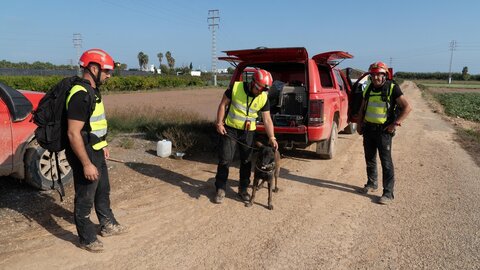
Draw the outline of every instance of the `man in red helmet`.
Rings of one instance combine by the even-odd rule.
[[[395,133],[396,128],[400,127],[412,109],[400,88],[394,81],[388,79],[389,71],[388,67],[382,62],[377,62],[370,65],[369,70],[371,83],[367,85],[363,93],[363,98],[359,113],[358,133],[363,135],[363,140],[367,174],[367,182],[361,192],[366,194],[376,191],[378,187],[376,156],[378,151],[382,167],[383,187],[383,192],[378,202],[381,204],[387,204],[393,201],[394,197],[394,167],[391,154],[392,139]]]
[[[66,101],[69,145],[66,149],[66,155],[73,172],[75,192],[74,209],[74,218],[80,242],[80,247],[92,252],[103,252],[103,244],[97,238],[97,232],[95,226],[89,218],[93,205],[101,227],[100,234],[105,237],[126,232],[126,227],[119,224],[115,218],[110,207],[110,189],[108,173],[105,159],[109,157],[106,139],[107,131],[107,122],[102,98],[98,87],[110,77],[114,69],[114,62],[111,56],[101,49],[92,49],[84,52],[81,57],[79,63],[84,72],[80,81],[69,90]]]
[[[219,152],[219,160],[216,177],[216,195],[213,202],[221,204],[225,196],[226,184],[229,172],[229,167],[234,157],[236,147],[239,146],[240,156],[241,161],[240,166],[240,177],[238,194],[243,201],[250,201],[250,196],[247,190],[250,183],[252,147],[256,128],[256,120],[259,113],[262,113],[262,117],[270,145],[278,150],[278,144],[274,135],[274,129],[272,120],[270,114],[270,107],[267,92],[273,81],[271,74],[267,71],[262,69],[256,69],[253,74],[251,83],[235,82],[232,88],[227,89],[224,94],[218,107],[216,125],[216,130],[221,135],[221,146]]]

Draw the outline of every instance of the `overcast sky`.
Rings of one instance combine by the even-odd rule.
[[[224,54],[220,51],[253,48],[261,46],[272,47],[306,47],[310,55],[332,50],[344,50],[354,55],[354,59],[344,61],[341,67],[353,67],[365,70],[373,61],[383,61],[398,71],[427,72],[449,72],[451,45],[454,40],[452,72],[460,72],[465,65],[471,74],[480,74],[480,0],[436,1],[409,0],[395,1],[355,1],[351,0],[333,1],[312,0],[304,1],[271,0],[239,1],[217,0],[134,0],[88,0],[80,1],[58,0],[25,0],[20,1],[2,1],[0,12],[0,60],[33,62],[38,61],[62,64],[78,63],[78,56],[72,40],[75,33],[80,33],[82,50],[99,47],[107,51],[118,61],[127,64],[129,68],[138,68],[137,54],[141,51],[149,56],[149,64],[159,65],[157,53],[169,51],[176,60],[176,67],[187,66],[191,63],[195,69],[210,70],[212,61],[212,32],[209,28],[209,10],[218,10],[216,34],[216,47],[217,57]],[[226,62],[218,62],[217,67],[224,68],[229,66]]]

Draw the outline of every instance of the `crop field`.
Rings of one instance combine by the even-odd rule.
[[[453,117],[460,117],[467,120],[478,122],[480,122],[480,93],[437,93],[433,96],[444,106],[446,114]]]
[[[454,81],[453,83],[449,84],[445,81],[435,80],[417,80],[415,81],[417,85],[421,84],[428,87],[433,88],[440,88],[459,89],[479,89],[480,91],[480,81]]]

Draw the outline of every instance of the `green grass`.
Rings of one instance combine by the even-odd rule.
[[[454,81],[451,85],[450,83],[449,85],[447,81],[433,80],[414,80],[417,85],[421,84],[427,86],[427,87],[440,88],[455,88],[480,89],[480,81]]]
[[[472,121],[480,122],[480,93],[437,93],[433,95],[442,105],[445,109],[445,113],[450,116],[455,117],[460,117]]]
[[[463,129],[462,131],[464,136],[471,139],[477,143],[480,143],[480,133],[474,130],[470,129]]]
[[[473,89],[480,89],[480,84],[432,84],[426,83],[425,86],[437,88],[456,88]]]

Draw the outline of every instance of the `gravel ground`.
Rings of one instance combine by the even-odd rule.
[[[109,162],[112,208],[119,221],[131,228],[128,234],[102,239],[106,248],[103,254],[93,254],[79,249],[72,217],[73,187],[67,187],[67,195],[63,203],[58,201],[58,195],[52,192],[39,193],[7,179],[2,179],[0,190],[0,269],[86,269],[90,268],[125,269],[480,269],[480,168],[477,162],[479,153],[471,153],[457,136],[453,124],[431,110],[414,84],[407,81],[401,87],[415,109],[394,138],[393,153],[396,176],[396,198],[393,204],[386,206],[375,203],[382,192],[371,195],[361,195],[356,190],[363,186],[366,176],[361,136],[340,134],[336,157],[332,160],[319,160],[301,150],[284,152],[279,182],[280,192],[273,197],[274,211],[266,209],[267,193],[265,189],[259,190],[255,206],[247,209],[235,194],[238,187],[238,163],[231,169],[229,185],[225,202],[219,206],[212,203],[216,159],[214,155],[196,155],[183,160],[155,157],[155,143],[135,138],[133,149],[124,149],[112,143],[111,154],[126,163]],[[211,120],[223,91],[217,90],[199,92],[202,99],[188,91],[170,91],[167,98],[160,93],[139,95],[139,100],[131,100],[138,95],[107,95],[106,102],[107,110],[125,103],[124,99],[141,104],[142,100],[156,106],[175,106],[175,100],[188,107],[206,106],[199,114],[208,112]],[[195,106],[186,105],[188,100],[207,104]]]

